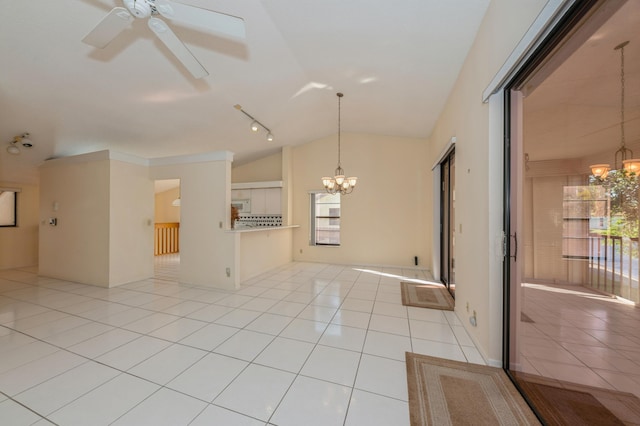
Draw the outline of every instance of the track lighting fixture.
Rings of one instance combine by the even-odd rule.
[[[20,145],[25,148],[33,148],[33,142],[29,139],[30,133],[26,132],[18,136],[14,136],[13,141],[10,142],[7,148],[7,152],[14,155],[17,155],[21,153],[19,146]]]
[[[268,128],[263,124],[256,119],[251,115],[244,110],[243,110],[241,105],[237,104],[233,106],[235,108],[244,114],[252,120],[251,127],[250,127],[253,132],[257,132],[261,126],[267,133],[267,141],[271,142],[272,141],[274,140],[274,137],[269,128]]]

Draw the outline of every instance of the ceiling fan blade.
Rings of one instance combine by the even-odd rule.
[[[148,21],[148,26],[185,67],[196,79],[202,78],[209,75],[206,70],[184,44],[179,39],[167,25],[165,22],[160,19],[151,17]]]
[[[85,43],[98,48],[103,48],[125,29],[127,28],[134,19],[127,9],[122,7],[115,7],[97,24],[95,28],[88,33],[82,40]]]
[[[159,13],[164,17],[178,22],[223,34],[228,36],[245,39],[245,29],[244,20],[238,17],[197,7],[166,0],[156,0],[154,4]]]

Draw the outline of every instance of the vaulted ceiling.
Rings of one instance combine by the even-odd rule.
[[[2,63],[0,79],[0,181],[37,181],[36,166],[46,159],[108,149],[148,158],[226,150],[234,152],[236,161],[242,162],[277,151],[281,146],[300,144],[336,133],[337,127],[337,91],[342,92],[342,130],[423,138],[428,137],[461,68],[490,0],[409,0],[391,1],[369,0],[245,0],[180,0],[187,4],[244,18],[246,39],[235,39],[165,20],[211,75],[196,80],[153,34],[144,19],[138,19],[103,49],[97,49],[80,41],[114,6],[122,6],[121,0],[0,0],[0,56]],[[5,148],[15,136],[29,131],[35,147],[10,156]],[[271,130],[275,139],[269,143],[264,132],[253,133],[248,130],[251,120],[234,107],[237,103]]]

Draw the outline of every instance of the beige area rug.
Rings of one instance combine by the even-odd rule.
[[[401,282],[401,286],[402,304],[406,306],[411,306],[453,311],[454,307],[454,300],[444,285],[430,284],[422,284],[405,282]]]
[[[482,365],[459,362],[407,352],[406,358],[409,398],[410,426],[439,425],[541,425],[535,415],[502,369]]]

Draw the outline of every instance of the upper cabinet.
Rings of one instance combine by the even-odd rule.
[[[266,196],[266,214],[282,214],[282,195],[281,197],[282,192],[281,188],[265,188]]]
[[[274,182],[264,182],[246,183],[232,184],[231,196],[232,200],[251,200],[251,209],[250,214],[256,215],[263,214],[278,215],[282,214],[282,196],[281,191],[282,182],[278,181]]]

